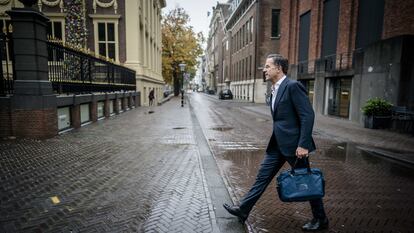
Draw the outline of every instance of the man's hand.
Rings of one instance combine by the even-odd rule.
[[[296,151],[296,156],[300,159],[308,156],[309,151],[307,151],[309,150],[301,147],[298,147]]]

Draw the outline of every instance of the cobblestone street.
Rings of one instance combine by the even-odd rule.
[[[178,99],[166,103],[161,107],[153,107],[154,113],[148,115],[148,108],[142,107],[59,136],[52,139],[42,141],[28,140],[9,140],[0,142],[0,232],[152,232],[213,232],[217,230],[208,192],[205,187],[205,180],[200,165],[199,153],[194,141],[191,120],[188,107],[180,108]]]

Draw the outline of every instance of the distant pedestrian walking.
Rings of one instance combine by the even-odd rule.
[[[309,153],[315,150],[315,145],[312,137],[312,133],[314,121],[314,112],[307,95],[306,90],[299,82],[291,80],[286,77],[288,66],[288,60],[278,54],[274,54],[267,57],[266,63],[263,71],[267,81],[272,81],[272,94],[269,99],[271,112],[273,120],[273,132],[267,147],[265,157],[258,172],[255,182],[250,190],[240,202],[240,205],[232,205],[224,204],[224,208],[231,214],[236,216],[243,222],[247,219],[249,214],[253,207],[284,163],[287,162],[293,167],[297,160],[296,168],[305,167],[307,158]],[[313,219],[307,223],[301,228],[305,231],[314,231],[324,229],[328,227],[328,220],[325,213],[322,199],[316,199],[309,202],[312,210]]]
[[[148,97],[149,99],[149,106],[153,106],[154,102],[154,97],[155,99],[154,94],[154,89],[156,88],[153,88],[150,92]]]

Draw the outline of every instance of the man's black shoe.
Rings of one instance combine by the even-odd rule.
[[[329,222],[327,218],[319,219],[314,218],[309,222],[304,225],[303,224],[302,230],[305,231],[316,231],[324,229],[327,229],[329,225]]]
[[[238,218],[241,223],[244,223],[246,220],[248,216],[246,214],[242,213],[242,212],[238,206],[231,206],[227,204],[223,204],[223,207],[231,214],[238,217]]]

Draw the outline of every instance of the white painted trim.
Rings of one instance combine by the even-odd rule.
[[[115,61],[118,62],[119,62],[119,38],[118,31],[119,21],[120,20],[112,18],[100,19],[93,18],[94,32],[94,40],[95,54],[99,54],[99,46],[98,23],[106,23],[104,24],[110,23],[114,23],[115,43]]]

